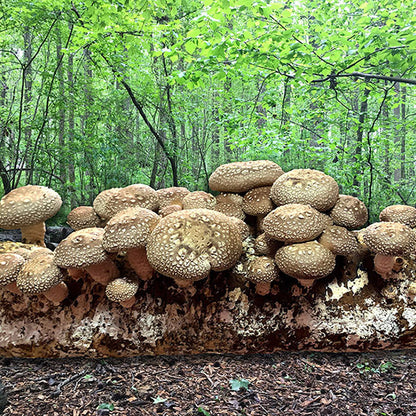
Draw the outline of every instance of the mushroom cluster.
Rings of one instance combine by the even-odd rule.
[[[279,288],[271,283],[279,279],[295,278],[303,287],[310,288],[316,280],[332,275],[338,258],[351,263],[365,253],[373,254],[375,272],[385,279],[390,279],[406,258],[416,257],[416,208],[400,205],[387,207],[380,214],[380,222],[363,229],[368,220],[367,208],[357,197],[339,194],[337,181],[320,171],[311,169],[295,169],[285,173],[278,164],[268,160],[227,163],[218,167],[209,178],[209,184],[216,196],[204,191],[190,191],[182,186],[156,190],[142,183],[106,190],[98,194],[91,206],[79,206],[69,213],[67,222],[75,230],[52,251],[31,245],[17,248],[12,252],[0,254],[0,286],[15,293],[42,294],[56,304],[63,301],[68,293],[65,279],[91,278],[104,287],[108,299],[128,308],[135,305],[137,289],[159,274],[173,279],[177,285],[195,291],[194,282],[205,279],[213,272],[231,270],[255,286],[257,295],[265,295]],[[12,191],[0,200],[0,228],[21,228],[23,242],[44,246],[44,221],[58,212],[62,202],[57,193],[42,186],[25,186]]]

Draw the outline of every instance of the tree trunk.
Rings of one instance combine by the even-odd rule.
[[[299,286],[295,280],[283,275],[272,285],[272,294],[265,296],[256,295],[253,284],[242,281],[230,272],[213,273],[209,279],[195,283],[195,290],[179,289],[171,279],[161,276],[139,284],[135,306],[126,309],[104,297],[104,287],[87,279],[76,280],[68,279],[69,295],[60,306],[54,306],[42,296],[17,295],[7,291],[0,292],[0,323],[2,330],[0,341],[0,354],[4,356],[27,357],[56,357],[85,356],[92,357],[207,353],[268,353],[280,350],[363,351],[416,347],[416,304],[411,287],[415,274],[415,267],[407,262],[389,283],[380,278],[373,270],[373,258],[368,256],[358,267],[344,264],[340,257],[334,274],[317,282],[308,293]]]

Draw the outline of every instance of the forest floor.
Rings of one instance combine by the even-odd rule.
[[[338,354],[310,352],[298,353],[281,352],[270,355],[252,355],[242,356],[218,355],[141,357],[124,359],[18,359],[0,358],[0,379],[6,387],[9,403],[3,415],[35,416],[130,415],[226,416],[299,415],[360,415],[411,416],[416,414],[416,350],[373,353],[348,353]]]

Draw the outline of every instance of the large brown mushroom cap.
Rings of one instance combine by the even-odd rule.
[[[308,204],[317,210],[323,212],[332,208],[336,203],[339,193],[338,185],[333,178],[320,171],[309,169],[295,169],[284,174],[277,179],[272,186],[270,195],[272,200],[276,205],[293,204]]]
[[[230,203],[230,202],[241,207],[242,205],[243,200],[243,196],[242,196],[237,193],[221,193],[215,197],[217,202],[217,204],[225,202]]]
[[[344,195],[340,194],[335,205],[330,212],[330,216],[334,222],[334,224],[344,227],[350,230],[354,229],[358,229],[364,226],[368,219],[368,211],[364,203],[354,196]]]
[[[213,209],[216,204],[216,200],[214,196],[206,192],[202,191],[195,191],[191,192],[184,197],[182,201],[183,209],[193,209],[200,208]]]
[[[109,300],[117,302],[123,302],[133,297],[136,293],[138,289],[138,284],[137,280],[123,277],[124,278],[118,278],[110,282],[106,287],[105,293]]]
[[[62,282],[65,276],[59,267],[54,264],[54,258],[52,254],[47,254],[47,253],[29,259],[23,266],[18,275],[16,281],[17,286],[23,293],[32,294],[36,294],[47,291],[54,286]]]
[[[193,281],[202,279],[208,276],[211,270],[220,271],[230,268],[236,263],[242,253],[242,245],[240,233],[237,227],[226,215],[206,209],[194,209],[176,212],[160,220],[150,236],[147,247],[148,260],[155,270],[164,275],[180,280],[189,280]]]
[[[337,226],[333,225],[325,229],[319,239],[318,242],[328,249],[336,255],[344,256],[348,257],[357,254],[359,251],[359,244],[356,238],[353,233],[349,231],[344,227]]]
[[[284,173],[280,166],[273,162],[268,160],[255,160],[257,161],[235,162],[219,166],[211,175],[209,179],[209,185],[212,190],[224,192],[233,192],[237,193],[241,192],[245,192],[253,188],[272,185],[276,179]]]
[[[363,236],[364,242],[371,252],[381,254],[387,256],[394,256],[407,255],[410,251],[414,243],[414,236],[411,228],[403,224],[392,222],[380,222],[369,225],[365,230]]]
[[[312,240],[321,234],[326,227],[327,222],[322,213],[308,205],[296,204],[288,204],[276,208],[266,216],[263,222],[263,227],[266,234],[273,239],[286,242],[302,242]]]
[[[182,202],[185,196],[191,192],[187,188],[183,187],[170,187],[166,188],[160,189],[156,191],[159,198],[159,209],[166,207],[170,205],[180,205],[182,208]]]
[[[246,216],[241,206],[235,204],[231,202],[222,202],[216,204],[213,209],[214,210],[218,212],[222,213],[230,217],[234,217],[240,219],[240,220],[244,220]]]
[[[0,253],[0,286],[5,286],[16,281],[17,276],[20,270],[25,263],[25,259],[21,256],[17,254],[13,253]]]
[[[93,202],[93,207],[95,211],[99,216],[101,218],[105,220],[105,219],[109,219],[110,217],[108,213],[108,204],[112,197],[118,193],[122,188],[112,188],[103,191],[99,193]]]
[[[282,247],[276,252],[275,259],[278,268],[284,273],[299,280],[302,285],[307,286],[312,285],[314,280],[328,276],[334,270],[336,262],[335,256],[332,252],[315,241],[308,242],[290,245]]]
[[[169,215],[174,212],[180,211],[182,210],[182,206],[180,205],[174,204],[176,205],[169,205],[159,209],[158,211],[158,215],[162,217]]]
[[[75,208],[68,214],[67,218],[67,222],[70,227],[74,230],[79,230],[85,228],[98,227],[101,225],[102,221],[95,211],[93,207],[89,206],[80,206]]]
[[[266,186],[252,189],[245,194],[243,199],[242,208],[244,212],[248,215],[257,216],[265,215],[272,211],[276,207],[270,197],[271,186]]]
[[[379,216],[380,221],[385,222],[396,222],[404,224],[412,228],[416,228],[416,208],[412,206],[404,205],[393,205],[389,206],[382,210]]]

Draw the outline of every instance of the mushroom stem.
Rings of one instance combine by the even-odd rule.
[[[13,282],[3,286],[3,288],[15,294],[17,294],[21,295],[22,293],[22,292],[17,286],[16,281]]]
[[[265,296],[269,294],[271,290],[271,283],[269,282],[261,282],[256,284],[256,293],[261,296]]]
[[[76,280],[78,280],[82,278],[85,278],[86,274],[86,272],[84,269],[74,268],[67,268],[68,275],[73,279]]]
[[[374,258],[374,268],[377,273],[384,279],[388,279],[391,277],[393,268],[395,264],[396,257],[392,256],[388,256],[377,253]]]
[[[89,273],[93,280],[103,285],[107,285],[111,281],[118,277],[119,277],[120,273],[116,265],[111,259],[105,261],[98,264],[90,265],[84,269]]]
[[[44,240],[46,229],[44,221],[36,224],[23,226],[21,227],[22,239],[22,243],[33,244],[38,245],[42,247],[46,247]]]
[[[140,247],[138,248],[130,249],[127,253],[127,258],[128,262],[133,269],[137,275],[141,280],[146,281],[152,278],[154,271],[148,260],[145,247]]]
[[[120,301],[120,305],[126,308],[130,308],[134,305],[136,301],[136,297],[134,296],[131,297],[121,302]]]
[[[56,306],[57,305],[61,303],[68,295],[68,289],[67,285],[63,282],[60,283],[52,287],[48,290],[43,293],[44,296]]]
[[[312,287],[315,281],[315,279],[298,279],[299,283],[308,290]]]

